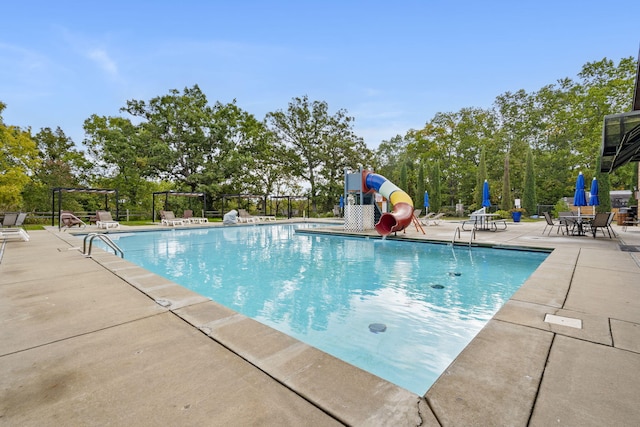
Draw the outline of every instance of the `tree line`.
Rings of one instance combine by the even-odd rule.
[[[269,113],[261,120],[233,103],[211,103],[197,85],[147,100],[128,100],[118,116],[90,115],[84,122],[85,139],[78,144],[60,129],[43,128],[36,133],[2,122],[2,113],[7,106],[0,101],[0,210],[49,211],[51,206],[51,188],[60,187],[118,188],[123,209],[151,212],[151,193],[168,190],[202,192],[216,205],[224,194],[283,195],[307,195],[312,202],[312,213],[329,212],[343,191],[344,169],[373,168],[411,195],[416,205],[421,207],[424,191],[429,191],[432,211],[462,203],[471,210],[481,203],[481,183],[487,178],[492,188],[492,203],[503,209],[509,209],[514,198],[522,198],[530,209],[537,204],[554,204],[562,197],[571,196],[579,170],[588,178],[598,176],[607,189],[628,189],[637,185],[636,164],[629,164],[604,177],[598,172],[603,116],[630,110],[636,66],[633,58],[624,58],[617,63],[606,59],[584,65],[576,79],[563,78],[530,94],[522,90],[498,95],[490,108],[466,107],[456,112],[439,112],[420,129],[410,129],[370,150],[353,129],[355,119],[344,109],[331,113],[327,102],[309,100],[307,96],[293,98],[285,109]],[[91,196],[78,196],[65,201],[70,209],[91,211],[101,207]]]

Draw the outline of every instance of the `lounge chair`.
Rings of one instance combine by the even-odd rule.
[[[176,218],[174,212],[172,211],[162,211],[160,212],[161,216],[161,224],[169,226],[184,225],[184,220],[180,218]]]
[[[4,214],[4,217],[2,223],[2,227],[10,227],[15,226],[18,218],[18,213],[8,212]]]
[[[0,240],[4,240],[19,239],[25,241],[29,241],[30,237],[28,233],[22,228],[0,228]]]
[[[428,212],[430,213],[426,213],[423,217],[419,218],[419,221],[424,225],[428,225],[428,220],[432,218],[432,217],[436,215],[436,212]]]
[[[86,224],[72,213],[68,211],[63,211],[60,215],[60,225],[64,231],[76,225],[80,228],[85,228]]]
[[[445,214],[446,213],[439,213],[437,214],[431,218],[428,219],[427,225],[440,225],[443,216],[444,218]]]
[[[119,228],[120,225],[118,221],[113,220],[111,213],[107,211],[96,211],[96,225],[100,228],[108,229],[111,228]]]
[[[566,223],[561,221],[555,222],[549,213],[550,212],[544,212],[543,214],[545,218],[546,222],[545,228],[543,230],[542,234],[544,235],[545,232],[548,227],[549,231],[547,235],[551,235],[550,234],[553,229],[553,227],[556,227],[557,232],[555,233],[558,234],[562,229],[562,233],[564,236],[564,231],[562,228],[566,228],[567,227]]]
[[[204,217],[193,217],[193,211],[191,210],[184,210],[182,219],[187,222],[190,223],[208,223],[208,219]]]
[[[28,213],[5,213],[2,223],[2,228],[0,228],[0,239],[3,240],[20,239],[24,241],[29,241],[29,236],[27,232],[22,228],[21,228]]]
[[[596,213],[595,217],[591,223],[591,233],[595,239],[598,228],[600,228],[603,234],[603,238],[605,236],[604,231],[606,229],[609,235],[609,239],[616,235],[611,227],[611,223],[613,219],[614,213]]]
[[[434,212],[430,212],[426,214],[421,218],[419,220],[422,225],[424,225],[428,226],[429,224],[429,220],[437,214]]]
[[[257,222],[258,218],[251,215],[244,209],[238,209],[238,221],[241,223]]]

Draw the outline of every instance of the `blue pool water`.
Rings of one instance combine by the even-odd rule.
[[[294,230],[318,226],[313,224],[273,225],[179,230],[110,235],[125,252],[126,259],[274,328],[420,395],[424,394],[437,378],[496,312],[522,284],[546,257],[546,253],[475,248],[471,249],[444,245],[299,233]]]

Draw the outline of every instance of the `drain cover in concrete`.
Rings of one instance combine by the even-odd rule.
[[[639,246],[627,245],[619,245],[621,251],[632,252],[640,252],[640,248]]]
[[[550,314],[546,314],[544,321],[548,323],[570,327],[580,329],[582,328],[582,323],[581,319],[572,318],[561,316],[554,315]]]

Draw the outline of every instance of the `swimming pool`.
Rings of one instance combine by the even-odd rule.
[[[548,253],[453,247],[445,245],[303,233],[295,231],[318,226],[314,224],[276,225],[174,230],[110,235],[125,252],[128,260],[212,299],[228,307],[420,395],[424,394],[441,373],[546,257]]]

